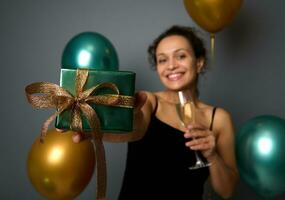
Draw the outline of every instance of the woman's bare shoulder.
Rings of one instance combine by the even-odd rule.
[[[213,118],[214,122],[214,129],[219,130],[220,130],[226,127],[231,126],[232,126],[232,121],[230,112],[225,109],[225,108],[218,106],[216,106],[204,103],[205,102],[201,102],[200,101],[199,106],[204,112],[205,113],[209,113],[205,115],[209,116],[208,117],[212,118],[213,116],[212,115],[214,114],[214,118]],[[215,109],[215,113],[212,112],[214,112],[214,107]]]
[[[219,132],[225,132],[222,130],[233,130],[233,125],[232,118],[230,112],[223,108],[219,107],[216,109],[215,120],[215,125],[217,130],[219,130]]]
[[[147,96],[146,103],[147,106],[151,106],[152,110],[155,108],[157,102],[156,102],[157,100],[156,93],[155,93],[148,91],[138,91],[143,93]]]
[[[222,120],[226,118],[230,118],[231,116],[229,112],[224,108],[217,106],[211,105],[203,102],[199,102],[199,107],[212,113],[212,112],[214,109],[214,108],[216,109],[215,114],[215,119],[216,117],[221,119]]]
[[[218,106],[216,110],[217,114],[217,118],[219,118],[221,120],[229,120],[231,119],[231,115],[229,111],[228,112],[225,108],[219,107]]]

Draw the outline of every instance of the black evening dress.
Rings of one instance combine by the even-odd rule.
[[[185,139],[182,131],[176,129],[161,121],[156,117],[154,111],[148,129],[145,135],[141,140],[133,142],[129,142],[125,172],[121,190],[119,196],[119,200],[166,200],[170,199],[175,200],[201,200],[203,195],[203,190],[204,184],[209,175],[209,171],[208,167],[194,170],[189,170],[189,166],[194,165],[195,161],[194,151],[189,150],[189,148],[185,146]],[[212,121],[210,127],[212,129],[215,108],[213,108]]]

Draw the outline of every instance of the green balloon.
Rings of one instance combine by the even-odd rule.
[[[62,63],[61,61],[62,68],[69,69],[75,69],[79,68],[100,70],[109,71],[117,71],[119,64],[117,53],[114,47],[110,41],[106,37],[101,34],[94,32],[83,32],[73,37],[67,44],[63,52],[62,57]]]
[[[235,149],[237,164],[241,178],[247,184],[259,195],[266,198],[273,198],[278,196],[285,192],[285,120],[276,116],[268,115],[261,115],[263,116],[258,116],[247,121],[239,130],[236,135],[235,145]]]

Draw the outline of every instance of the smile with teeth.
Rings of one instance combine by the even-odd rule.
[[[167,77],[170,81],[174,81],[178,80],[182,77],[183,73],[175,73],[167,75]]]

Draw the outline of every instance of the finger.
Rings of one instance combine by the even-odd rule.
[[[186,131],[184,135],[185,138],[193,138],[206,137],[210,135],[211,134],[207,131],[203,130],[194,130],[192,131],[188,130],[190,131]]]
[[[56,128],[56,131],[62,133],[66,131],[65,129],[60,129]]]
[[[193,141],[188,141],[185,143],[186,145],[187,146],[194,150],[198,149],[199,150],[204,150],[215,149],[216,144],[214,138],[215,137],[205,137],[207,138],[202,138],[191,140]]]
[[[87,134],[82,132],[75,132],[72,138],[74,143],[78,143],[84,140],[92,139],[92,135],[91,134]]]
[[[201,144],[190,146],[190,149],[195,150],[202,150],[200,151],[212,149],[212,146],[208,143],[203,143]]]
[[[79,143],[82,139],[82,134],[80,132],[76,132],[73,136],[72,138],[74,143]]]
[[[191,131],[194,130],[204,130],[208,129],[204,126],[200,124],[196,123],[191,123],[193,124],[189,124],[187,127],[187,129]]]
[[[208,143],[209,142],[208,138],[207,138],[203,137],[205,138],[200,138],[192,140],[188,142],[186,142],[186,145],[190,147],[192,146],[199,145],[204,143]]]

